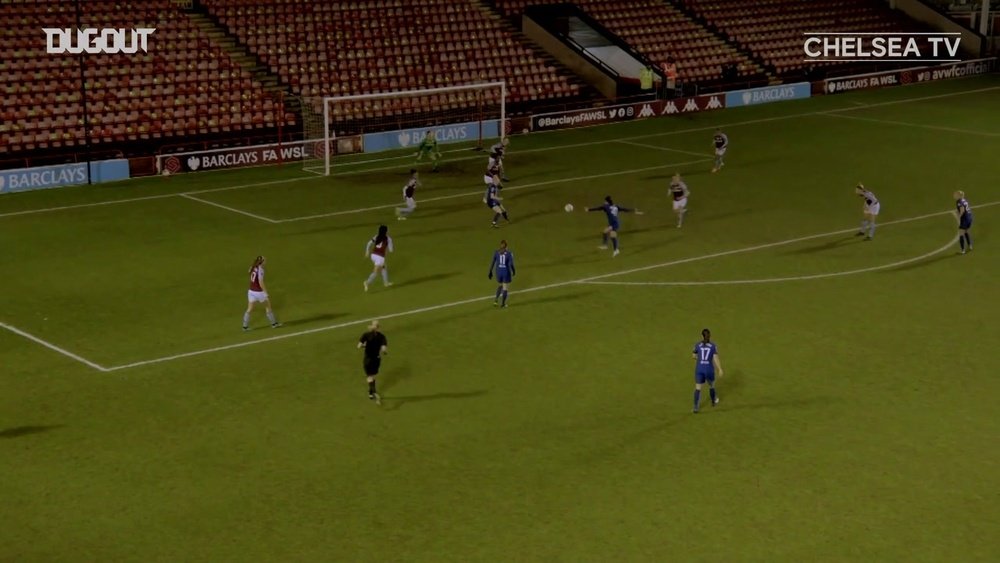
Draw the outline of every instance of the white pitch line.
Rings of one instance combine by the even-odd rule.
[[[0,322],[0,327],[23,337],[60,354],[102,372],[108,372],[110,369],[89,360],[53,344],[22,330],[5,323]]]
[[[877,123],[910,127],[963,134],[990,137],[1000,137],[1000,133],[973,130],[942,126],[914,123],[901,121],[872,118],[843,114],[824,113],[823,116]]]
[[[278,221],[228,206],[193,196],[187,193],[184,193],[179,196],[192,201],[193,201],[225,210],[234,213],[249,217],[258,220],[270,223],[277,223]]]
[[[625,140],[619,140],[618,143],[624,144],[656,150],[685,154],[710,158],[709,154],[661,146]]]
[[[694,164],[710,161],[711,158],[706,157],[701,159],[640,168],[622,170],[611,172],[591,175],[557,179],[502,188],[504,193],[508,192],[547,185],[588,180],[644,172]],[[348,210],[283,219],[273,221],[279,223],[285,223],[317,219],[350,214],[355,214],[375,210],[399,207],[399,203]],[[483,196],[484,190],[475,191],[424,199],[420,199],[421,203],[445,200],[473,196]]]
[[[683,281],[669,282],[631,282],[599,281],[579,282],[586,285],[641,286],[711,286],[734,285],[762,284],[823,279],[867,273],[894,268],[920,261],[941,253],[953,247],[957,238],[954,238],[940,248],[919,256],[883,265],[852,270],[819,274],[770,278],[735,280]]]
[[[301,336],[367,324],[376,319],[391,319],[440,310],[492,299],[493,295],[487,295],[368,318],[288,333],[284,333],[260,339],[226,345],[124,364],[107,368],[107,371],[116,371],[187,358]],[[787,245],[814,239],[855,232],[857,228],[850,228],[736,249],[682,259],[579,279],[553,283],[514,291],[512,293],[521,294],[574,285],[585,284],[593,281],[660,268]],[[943,211],[881,223],[880,227],[947,215],[953,215],[953,211]],[[1000,204],[1000,201],[977,205],[976,209]]]
[[[785,115],[662,132],[578,143],[519,150],[514,154],[554,151],[625,141],[631,141],[707,131],[724,128],[753,125],[803,117],[844,112],[966,95],[998,90],[1000,86],[995,86],[956,92],[895,100],[827,110]],[[0,218],[15,216],[117,204],[172,197],[182,195],[177,193],[92,203],[80,204],[5,213],[0,213]],[[293,178],[184,192],[194,194],[233,190],[316,179],[312,175]],[[330,176],[343,176],[398,169],[400,165],[392,165],[345,172],[335,172]],[[454,159],[448,161],[455,162],[482,158],[482,154]],[[603,127],[619,123],[599,125]],[[566,130],[552,131],[566,133]],[[388,208],[392,205],[378,208]]]

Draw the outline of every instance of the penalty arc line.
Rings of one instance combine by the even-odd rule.
[[[946,245],[922,255],[887,264],[871,267],[846,271],[807,275],[757,279],[735,280],[680,281],[676,282],[633,282],[597,281],[579,282],[580,284],[591,285],[660,287],[669,286],[713,286],[763,284],[824,279],[860,274],[895,268],[926,259],[946,251],[954,245],[957,238],[953,238]]]
[[[998,90],[1000,86],[981,88],[963,91],[865,104],[835,109],[792,114],[691,128],[587,142],[526,149],[517,153],[530,153],[577,148],[626,141],[632,141],[742,126],[754,125],[796,118],[844,112],[966,95]],[[299,177],[190,191],[141,197],[28,210],[14,212],[0,213],[0,218],[102,206],[176,197],[183,193],[190,194],[210,193],[297,182],[317,179],[314,175]],[[400,165],[393,165],[346,172],[334,173],[330,176],[344,176],[399,169]],[[480,155],[448,160],[453,162],[483,158]],[[600,124],[600,126],[612,126],[620,123]],[[551,132],[566,132],[566,129]],[[358,213],[362,210],[350,210]]]
[[[0,322],[0,327],[58,353],[94,369],[103,372],[107,372],[111,370],[85,358],[22,330],[8,324]]]
[[[410,316],[469,304],[493,299],[492,294],[452,302],[434,305],[383,315],[356,320],[253,340],[150,359],[109,367],[104,371],[117,371],[252,346],[265,343],[371,323],[374,320],[382,320]],[[857,228],[851,228],[800,237],[709,254],[696,256],[574,280],[559,282],[513,291],[514,294],[524,294],[551,289],[570,286],[650,270],[782,246],[810,240],[855,232]],[[900,224],[952,214],[952,210],[932,213],[885,222],[881,226]],[[1000,205],[1000,200],[976,206],[979,208]]]

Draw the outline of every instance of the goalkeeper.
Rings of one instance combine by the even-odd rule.
[[[426,155],[431,160],[432,166],[432,172],[437,172],[441,155],[436,138],[436,136],[433,130],[429,130],[419,145],[416,161],[421,163]]]

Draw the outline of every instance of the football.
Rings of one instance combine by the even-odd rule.
[[[572,212],[574,208],[572,204],[567,203],[564,208],[566,212]]]

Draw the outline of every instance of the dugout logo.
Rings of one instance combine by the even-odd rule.
[[[95,54],[134,54],[140,52],[146,53],[148,49],[148,39],[155,32],[156,28],[119,29],[109,28],[104,29],[88,28],[75,30],[67,28],[43,28],[46,38],[46,53],[51,54],[78,54],[82,53]]]

